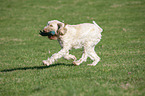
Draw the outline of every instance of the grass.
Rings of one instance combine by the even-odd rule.
[[[145,44],[145,9],[145,0],[70,0],[10,0],[1,0],[0,3],[0,96],[113,96],[144,96],[145,94],[145,52],[144,46]],[[104,29],[101,42],[96,46],[96,50],[97,54],[101,57],[101,61],[95,67],[87,66],[87,64],[93,62],[89,59],[85,62],[79,66],[73,66],[72,60],[68,61],[63,59],[59,59],[56,63],[50,66],[43,66],[41,62],[49,56],[49,58],[52,54],[57,52],[61,49],[56,41],[52,41],[38,35],[40,29],[44,27],[49,20],[53,20],[56,19],[62,21],[64,21],[69,24],[76,24],[86,22],[90,22],[90,23],[94,20]],[[70,52],[75,55],[79,59],[82,53],[82,48],[77,50],[71,50]]]

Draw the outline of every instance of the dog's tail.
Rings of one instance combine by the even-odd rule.
[[[93,21],[93,24],[96,25],[96,26],[99,30],[101,32],[104,30],[97,24],[95,23],[97,22]]]

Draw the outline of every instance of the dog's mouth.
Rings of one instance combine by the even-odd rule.
[[[57,40],[57,36],[55,35],[50,35],[47,37],[51,40]]]
[[[43,30],[42,32],[41,29],[39,34],[42,36],[49,36],[47,37],[51,40],[57,40],[57,35],[56,37],[55,31],[51,31],[47,32]]]

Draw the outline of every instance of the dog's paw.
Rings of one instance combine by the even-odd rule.
[[[42,61],[43,65],[49,66],[51,64],[46,60],[44,60]]]
[[[74,56],[72,56],[72,59],[75,61],[78,59]]]
[[[81,65],[80,64],[79,62],[75,61],[73,61],[73,64],[77,66]]]

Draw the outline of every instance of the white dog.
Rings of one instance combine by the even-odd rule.
[[[54,63],[54,61],[62,57],[63,57],[68,60],[70,59],[74,59],[73,64],[76,65],[80,65],[82,62],[87,60],[87,57],[90,57],[93,61],[93,63],[88,65],[94,66],[100,61],[100,57],[98,56],[94,50],[96,44],[100,41],[101,37],[102,28],[100,28],[93,20],[93,24],[89,23],[85,23],[76,25],[69,25],[61,22],[57,20],[51,20],[53,21],[49,21],[46,27],[44,27],[43,32],[47,33],[52,31],[56,34],[50,35],[48,37],[49,39],[54,40],[58,40],[58,41],[62,48],[59,52],[54,54],[49,58],[47,60],[43,60],[43,64],[48,66],[53,63]],[[83,46],[84,50],[82,57],[78,60],[75,59],[77,58],[73,55],[69,54],[69,50],[72,48],[78,49],[76,48],[82,48]]]

